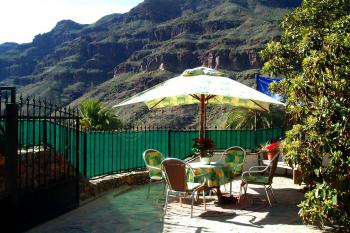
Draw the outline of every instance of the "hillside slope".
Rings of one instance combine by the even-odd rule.
[[[278,24],[284,14],[294,7],[300,4],[300,0],[146,0],[125,14],[114,14],[103,17],[94,24],[82,25],[69,20],[60,21],[50,32],[37,35],[31,43],[0,45],[0,84],[13,84],[19,87],[19,92],[26,96],[36,94],[56,101],[61,104],[74,104],[88,96],[101,97],[103,101],[111,105],[137,92],[181,73],[184,69],[204,65],[226,71],[234,79],[253,84],[252,75],[263,65],[256,53],[268,42],[279,38]],[[142,107],[133,107],[122,110],[125,121],[131,123],[144,122],[149,113]],[[195,125],[195,116],[190,116],[183,121],[173,123],[179,125]],[[187,115],[179,110],[178,114]]]

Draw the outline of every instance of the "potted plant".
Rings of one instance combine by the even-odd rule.
[[[194,141],[194,143],[192,146],[192,152],[199,156],[202,163],[206,164],[210,164],[210,158],[213,156],[214,152],[214,146],[213,141],[209,138],[199,138],[201,139],[196,138]]]
[[[276,142],[268,143],[264,144],[261,148],[261,152],[263,153],[264,157],[264,159],[272,160],[276,153],[278,152],[279,148],[279,143],[275,141]]]

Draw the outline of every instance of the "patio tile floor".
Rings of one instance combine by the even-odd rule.
[[[76,233],[133,232],[191,232],[195,233],[204,232],[240,232],[244,233],[251,232],[281,232],[285,233],[290,232],[325,232],[313,226],[306,226],[302,224],[300,219],[297,214],[298,210],[297,204],[303,197],[303,193],[298,191],[301,187],[293,184],[293,182],[290,178],[280,177],[275,177],[273,185],[277,201],[271,208],[258,203],[257,208],[242,208],[233,206],[232,209],[223,209],[222,211],[234,213],[235,211],[236,215],[210,216],[198,216],[205,213],[203,205],[194,206],[194,218],[189,218],[189,205],[184,204],[181,208],[176,200],[170,204],[165,218],[162,209],[164,205],[164,197],[162,194],[163,184],[154,184],[151,188],[151,195],[149,199],[145,198],[147,186],[122,187],[114,190],[101,197],[82,206],[77,209],[29,230],[28,233]],[[248,189],[248,194],[255,197],[265,199],[264,189],[260,186],[251,185]],[[208,197],[208,210],[221,210],[214,205],[214,197]],[[233,187],[238,191],[239,184],[237,181]]]

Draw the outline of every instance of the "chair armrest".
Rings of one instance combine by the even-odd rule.
[[[248,174],[250,177],[252,173],[257,173],[255,174],[262,173],[266,172],[267,169],[263,169],[265,170],[251,170],[253,171],[250,170],[243,172],[241,176],[244,181],[244,176],[246,176]]]
[[[257,171],[266,171],[268,168],[268,166],[254,166],[250,167],[248,171],[252,172]],[[258,168],[265,168],[262,170],[254,170]]]
[[[263,173],[266,171],[264,170],[255,170],[253,171],[244,171],[241,176],[243,177],[244,176],[247,174],[251,175],[251,173]]]

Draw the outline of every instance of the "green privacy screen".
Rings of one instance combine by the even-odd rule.
[[[124,130],[122,131],[94,132],[87,132],[85,137],[86,145],[84,149],[86,152],[86,164],[82,166],[85,167],[85,175],[90,178],[90,177],[119,172],[134,170],[144,168],[144,163],[142,157],[143,151],[150,148],[153,148],[158,150],[165,155],[167,155],[169,150],[168,141],[168,130],[150,130],[140,131]]]
[[[166,157],[173,157],[183,159],[191,155],[191,150],[194,139],[198,137],[198,131],[192,130],[151,129],[153,130],[129,130],[101,132],[91,132],[83,133],[81,137],[83,142],[80,149],[81,153],[81,165],[80,169],[87,178],[103,175],[141,169],[145,168],[142,153],[147,149],[153,148],[158,150]],[[277,139],[283,136],[283,130],[279,128],[273,129],[245,130],[206,130],[206,136],[211,138],[215,145],[216,149],[223,150],[231,146],[240,146],[246,149],[256,149],[262,144],[273,139]]]
[[[18,129],[19,141],[19,145],[23,147],[30,145],[47,145],[62,155],[73,164],[75,164],[75,159],[76,147],[79,146],[79,169],[82,174],[88,178],[115,173],[119,173],[133,170],[144,169],[144,162],[142,158],[142,153],[147,149],[153,148],[158,150],[166,157],[172,157],[183,159],[192,155],[191,148],[195,138],[198,138],[199,134],[197,130],[161,129],[156,128],[148,129],[136,129],[112,131],[84,132],[79,131],[79,145],[76,144],[76,133],[75,129],[67,127],[62,123],[39,120],[28,120],[24,121],[19,121]],[[240,146],[245,149],[255,149],[265,142],[283,137],[283,129],[279,128],[271,129],[245,130],[206,130],[205,135],[213,140],[216,149],[223,150],[231,146]]]
[[[55,160],[61,159],[68,161],[71,165],[76,164],[76,149],[77,145],[76,140],[77,139],[76,134],[77,133],[75,129],[71,127],[67,127],[67,122],[53,122],[48,120],[28,119],[23,120],[18,120],[18,143],[20,151],[19,152],[26,162],[28,161],[25,157],[28,153],[28,151],[44,152],[44,154],[50,154],[50,152],[55,151],[56,152],[54,158],[50,158],[50,160],[56,159]],[[78,145],[82,145],[83,142],[80,140]],[[79,151],[80,155],[78,156],[82,157],[82,151]],[[78,132],[80,136],[84,133]],[[52,161],[44,161],[47,162],[54,162]]]

